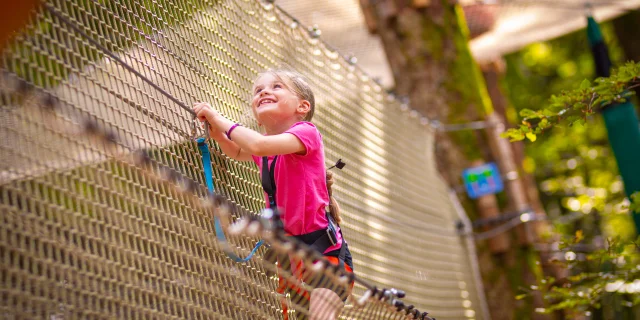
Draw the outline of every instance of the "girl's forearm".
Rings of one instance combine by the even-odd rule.
[[[262,139],[264,139],[263,135],[251,129],[244,127],[238,126],[232,131],[231,136],[233,141],[241,148],[254,155],[261,155],[260,147]]]
[[[264,138],[262,134],[248,128],[240,126],[235,127],[231,134],[233,139],[227,139],[225,132],[226,132],[236,123],[220,115],[216,115],[207,120],[218,130],[220,140],[214,138],[220,145],[224,152],[223,145],[228,146],[230,153],[225,152],[228,156],[233,157],[239,154],[239,149],[245,150],[251,154],[259,154],[257,148],[260,144],[260,141]]]
[[[224,153],[231,158],[237,160],[241,160],[237,158],[240,154],[241,149],[237,144],[232,141],[228,140],[225,136],[224,140],[219,141],[217,140],[220,147],[223,153]]]
[[[237,157],[240,153],[241,148],[234,142],[228,139],[224,133],[220,131],[216,130],[210,130],[210,137],[217,142],[220,147],[221,151],[226,155],[233,159],[238,160]]]

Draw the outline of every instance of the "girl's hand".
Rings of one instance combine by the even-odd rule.
[[[197,118],[202,122],[209,122],[209,136],[217,141],[221,139],[225,138],[223,126],[230,121],[225,118],[221,115],[207,102],[200,102],[194,104],[193,110],[196,114]]]
[[[197,118],[202,122],[209,122],[209,135],[214,138],[218,135],[222,134],[223,131],[218,127],[218,123],[217,119],[221,118],[221,116],[209,103],[205,102],[194,103],[194,107],[193,109],[196,114]]]
[[[196,113],[197,118],[202,122],[208,121],[211,124],[213,124],[215,116],[219,116],[219,113],[215,110],[213,108],[209,103],[205,102],[194,103],[193,111]]]

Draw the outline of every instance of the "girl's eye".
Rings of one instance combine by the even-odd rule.
[[[258,88],[255,90],[255,94],[259,93],[263,90],[259,88]]]
[[[283,87],[279,84],[275,84],[274,87],[275,88],[281,88]]]

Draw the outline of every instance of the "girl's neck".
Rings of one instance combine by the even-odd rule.
[[[283,133],[296,123],[301,121],[303,120],[293,119],[289,121],[283,121],[267,125],[263,124],[265,129],[266,135],[275,135]]]

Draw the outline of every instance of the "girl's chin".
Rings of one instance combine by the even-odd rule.
[[[259,114],[267,112],[271,112],[275,109],[277,109],[277,106],[271,105],[264,105],[257,108],[256,107],[256,112]]]
[[[266,114],[275,114],[283,112],[280,110],[279,109],[277,105],[265,105],[267,106],[263,106],[256,109],[256,113],[259,115]]]
[[[275,103],[268,103],[257,107],[257,109],[270,108],[276,107],[278,106],[277,102]]]
[[[271,122],[280,118],[280,114],[277,112],[272,112],[275,110],[268,110],[264,109],[266,110],[258,110],[256,114],[257,114],[257,120],[258,118],[261,123],[267,123]]]

